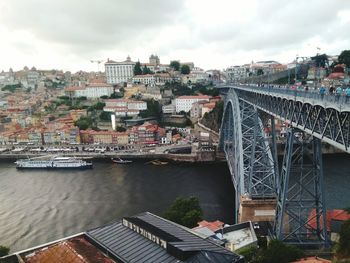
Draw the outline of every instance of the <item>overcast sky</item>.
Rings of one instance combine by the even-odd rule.
[[[345,49],[350,49],[350,0],[216,0],[212,1],[202,0],[81,0],[0,0],[0,70],[7,70],[11,67],[16,71],[26,66],[42,69],[85,70],[97,70],[97,65],[89,61],[110,59],[121,61],[128,55],[135,61],[147,62],[150,54],[158,54],[162,63],[167,63],[171,60],[179,60],[183,62],[193,61],[195,65],[207,69],[222,69],[231,65],[242,64],[260,60],[276,60],[283,63],[291,62],[296,55],[311,56],[319,52],[330,54],[338,54]]]

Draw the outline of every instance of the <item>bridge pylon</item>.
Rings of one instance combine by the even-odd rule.
[[[281,172],[277,179],[277,193],[278,197],[277,201],[276,214],[274,229],[274,234],[276,238],[286,243],[301,246],[327,246],[326,211],[323,184],[323,174],[321,144],[321,140],[309,135],[295,128],[290,128],[287,133],[287,140]]]
[[[232,178],[236,193],[236,214],[236,222],[248,220],[257,221],[265,221],[267,217],[273,220],[274,214],[271,218],[271,211],[274,211],[276,194],[275,183],[275,166],[268,139],[265,135],[263,125],[258,115],[257,108],[250,104],[244,101],[239,99],[235,91],[231,90],[227,94],[224,109],[223,119],[220,131],[220,141],[219,148],[225,152],[226,157]]]

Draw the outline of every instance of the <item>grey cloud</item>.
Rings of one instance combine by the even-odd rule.
[[[202,39],[206,39],[207,42],[218,42],[222,45],[241,50],[263,50],[281,48],[286,49],[298,45],[304,41],[318,35],[326,41],[334,41],[334,38],[345,38],[348,36],[338,33],[343,31],[338,24],[337,12],[346,9],[350,9],[350,2],[341,0],[331,1],[321,1],[317,0],[307,1],[302,0],[292,1],[287,1],[273,0],[271,1],[258,1],[258,5],[256,11],[257,15],[247,22],[242,24],[236,24],[228,25],[224,28],[219,28],[216,30],[212,28],[203,28],[201,34]]]
[[[29,30],[37,37],[45,41],[50,41],[71,48],[88,51],[100,48],[112,47],[124,42],[134,42],[136,36],[141,35],[146,31],[161,27],[161,26],[173,23],[183,6],[183,0],[173,1],[151,0],[146,1],[130,0],[96,0],[92,1],[66,0],[54,1],[40,0],[26,1],[16,0],[7,1],[2,8],[4,11],[0,19],[1,23],[5,24],[15,30]]]

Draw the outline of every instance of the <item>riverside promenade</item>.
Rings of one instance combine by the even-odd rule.
[[[65,156],[69,156],[86,159],[104,159],[117,158],[117,157],[125,159],[164,159],[177,162],[186,162],[190,163],[201,162],[212,162],[216,161],[216,151],[214,147],[197,147],[193,145],[178,145],[170,147],[169,146],[137,149],[118,150],[114,150],[109,147],[97,147],[92,151],[86,151],[79,148],[81,147],[63,148],[52,148],[41,151],[33,151],[33,147],[29,148],[25,148],[21,151],[11,150],[4,151],[0,153],[0,160],[10,160],[28,158],[34,158],[54,155]],[[74,150],[71,148],[78,148],[78,150]],[[14,149],[19,149],[18,147]]]

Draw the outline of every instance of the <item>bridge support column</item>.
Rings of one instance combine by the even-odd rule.
[[[277,192],[278,196],[274,232],[276,238],[284,242],[297,245],[308,245],[323,246],[327,245],[326,216],[326,210],[324,198],[321,141],[315,137],[309,136],[297,129],[290,129],[287,134],[287,140],[281,173],[277,181]]]
[[[240,198],[239,207],[239,214],[238,221],[237,223],[249,221],[258,222],[264,221],[273,222],[275,218],[276,200],[275,198],[267,199],[252,199],[245,196],[241,196]]]

